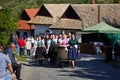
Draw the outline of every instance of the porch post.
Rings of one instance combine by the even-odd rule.
[[[29,30],[30,33],[30,37],[32,35],[31,28],[31,24],[29,24],[30,26],[30,32]]]

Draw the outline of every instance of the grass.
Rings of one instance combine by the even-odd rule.
[[[16,57],[18,61],[24,61],[25,63],[27,56],[23,56],[15,55],[15,57]]]

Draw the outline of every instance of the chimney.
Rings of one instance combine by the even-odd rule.
[[[95,0],[91,0],[91,4],[95,4]],[[120,0],[119,0],[119,1],[120,1]]]

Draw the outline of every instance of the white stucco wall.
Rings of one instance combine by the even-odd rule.
[[[82,41],[82,39],[80,38],[82,38],[81,35],[82,34],[79,34],[78,30],[76,33],[76,39],[78,39],[78,42],[81,43]]]

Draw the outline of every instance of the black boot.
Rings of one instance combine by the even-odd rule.
[[[43,67],[43,60],[41,60],[43,59],[39,60],[39,65],[40,63]]]

